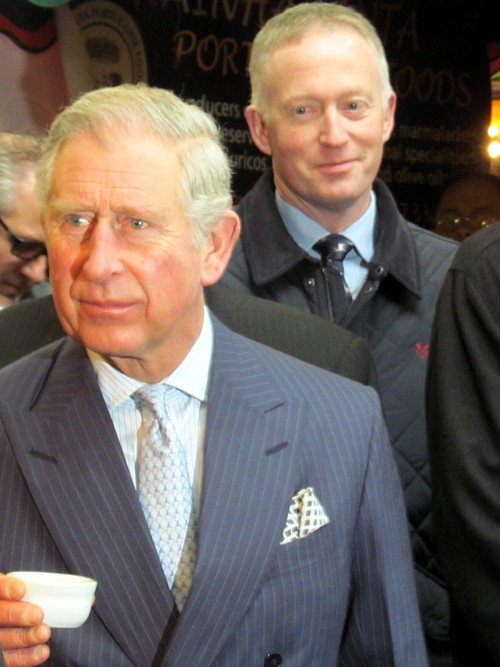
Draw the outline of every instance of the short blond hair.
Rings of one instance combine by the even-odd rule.
[[[311,2],[292,6],[269,20],[256,35],[252,45],[249,66],[251,89],[251,102],[265,118],[268,111],[268,102],[265,89],[264,72],[267,62],[274,51],[285,44],[295,41],[311,31],[331,31],[340,30],[347,27],[353,29],[363,36],[372,48],[379,64],[383,97],[388,101],[392,92],[388,63],[383,45],[373,24],[364,16],[356,10],[333,3]]]

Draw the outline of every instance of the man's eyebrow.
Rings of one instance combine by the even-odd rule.
[[[58,213],[65,213],[77,211],[92,210],[88,207],[87,207],[81,203],[76,204],[75,202],[70,200],[59,199],[57,200],[51,200],[47,206],[48,210]]]
[[[127,202],[123,202],[118,208],[109,207],[114,214],[125,215],[132,217],[149,217],[161,215],[164,211],[145,203],[131,201]],[[88,213],[98,214],[99,211],[89,202],[88,204],[82,201],[59,199],[54,199],[48,205],[49,210],[58,214],[85,212]]]

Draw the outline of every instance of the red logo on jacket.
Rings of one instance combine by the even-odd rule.
[[[430,346],[429,344],[416,343],[415,345],[415,349],[416,355],[420,358],[425,359],[429,356]]]

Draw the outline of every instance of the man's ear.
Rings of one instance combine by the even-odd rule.
[[[201,281],[203,286],[212,285],[220,278],[229,262],[233,248],[239,236],[241,224],[238,216],[233,210],[229,209],[224,212],[216,226],[205,241],[203,252],[204,252],[201,271]]]
[[[254,142],[257,147],[266,155],[271,155],[271,151],[266,124],[260,112],[254,106],[250,105],[245,110],[244,115]]]
[[[395,116],[397,100],[396,94],[392,92],[389,97],[384,117],[383,136],[384,143],[390,139],[394,126],[395,120]]]

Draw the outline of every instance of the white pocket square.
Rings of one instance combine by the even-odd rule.
[[[320,502],[316,496],[313,487],[308,487],[301,490],[293,496],[290,506],[281,544],[287,544],[297,539],[304,538],[321,527],[329,523],[329,518]]]

